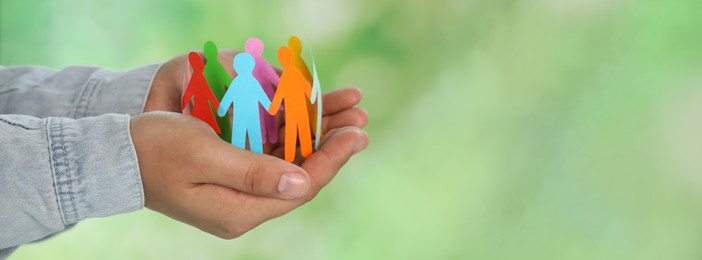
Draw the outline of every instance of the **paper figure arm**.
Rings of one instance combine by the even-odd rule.
[[[312,96],[310,99],[311,103],[315,104],[317,99],[319,96],[321,100],[321,85],[319,82],[318,76],[314,59],[314,56],[312,62],[313,72],[313,83],[311,95]]]
[[[278,86],[280,81],[280,77],[273,67],[269,64],[268,63],[267,72],[267,76],[270,80],[273,85]]]
[[[270,64],[268,64],[267,70],[268,78],[273,85],[277,88],[280,83],[280,76]],[[279,110],[284,110],[284,106],[280,106]]]
[[[208,87],[206,91],[209,100],[212,105],[213,108],[219,107],[220,106],[220,102],[219,101],[210,88]]]
[[[280,85],[276,91],[276,92],[268,110],[269,114],[272,115],[276,115],[280,108],[283,101],[283,96],[287,93],[284,93],[284,91],[287,86],[285,85]]]
[[[312,92],[312,88],[309,83],[310,82],[305,82],[305,86],[304,91],[305,94],[308,99],[312,99],[312,95],[311,90]]]
[[[263,106],[267,111],[269,109],[271,105],[271,101],[263,90],[261,87],[257,88],[257,96],[259,101]]]
[[[219,72],[220,75],[219,75],[226,85],[228,90],[228,87],[230,87],[230,86],[233,79],[223,67],[220,67]]]
[[[181,95],[184,96],[187,89],[187,87],[191,78],[190,67],[189,61],[186,61],[185,64],[186,69],[186,73],[184,75],[181,88]],[[187,104],[181,109],[184,115],[189,115],[193,112],[191,110],[192,108],[192,102],[188,101],[190,102],[185,103]]]
[[[230,88],[225,94],[220,103],[218,107],[218,113],[219,117],[221,117],[225,116],[230,106],[233,104],[233,100],[234,92],[230,85]]]

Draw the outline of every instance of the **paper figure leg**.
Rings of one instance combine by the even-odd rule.
[[[242,149],[245,149],[246,137],[246,126],[240,123],[237,124],[233,126],[231,143],[236,146]]]
[[[285,149],[284,147],[285,154],[285,160],[289,162],[293,162],[295,158],[296,150],[297,132],[298,126],[298,122],[286,122],[285,139]]]
[[[214,115],[209,113],[204,116],[203,121],[205,122],[213,128],[218,135],[221,134],[221,130],[217,124],[216,120]]]
[[[306,99],[307,103],[308,119],[309,117],[310,128],[311,128],[313,132],[312,133],[316,134],[316,126],[317,116],[316,107],[314,104],[313,105],[309,99]]]
[[[259,105],[259,120],[260,118],[259,128],[261,129],[262,141],[263,144],[266,144],[268,140],[267,136],[268,136],[266,125],[267,117],[269,115],[261,105]]]
[[[320,146],[321,138],[323,135],[321,128],[322,122],[322,103],[321,92],[318,92],[317,101],[317,120],[315,121],[316,125],[315,138],[315,151],[318,151]]]
[[[266,125],[263,127],[268,128],[264,131],[267,132],[267,136],[265,135],[264,134],[264,138],[268,138],[269,142],[273,144],[278,143],[278,129],[276,119],[276,117],[270,115],[266,112],[264,116],[264,121]]]
[[[310,127],[306,125],[302,124],[298,124],[299,130],[299,135],[301,152],[303,157],[307,158],[312,152],[312,144]]]
[[[259,122],[249,122],[249,128],[247,129],[249,140],[250,151],[261,154],[263,153],[262,142],[262,135],[260,123],[260,119]]]
[[[232,126],[230,120],[229,121],[231,114],[232,113],[228,112],[227,113],[224,117],[216,117],[216,120],[219,127],[221,131],[220,138],[227,142],[231,142],[232,140],[231,133],[232,135]],[[217,112],[218,108],[214,108],[210,106],[212,109],[212,113],[217,116]]]

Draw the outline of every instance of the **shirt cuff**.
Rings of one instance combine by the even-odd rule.
[[[144,194],[135,150],[131,139],[129,123],[131,118],[127,115],[108,114],[98,117],[90,117],[77,120],[65,118],[48,118],[46,124],[51,166],[59,208],[64,224],[69,225],[89,217],[101,217],[124,213],[140,209],[144,207]]]
[[[10,248],[0,249],[0,259],[6,259],[19,247],[12,247]]]
[[[86,90],[82,97],[78,102],[78,106],[84,106],[84,108],[77,107],[75,111],[85,111],[85,116],[96,116],[104,114],[117,112],[132,115],[137,115],[142,113],[149,92],[155,76],[162,64],[161,63],[143,66],[129,71],[116,73],[104,69],[100,69],[94,72],[87,83]]]

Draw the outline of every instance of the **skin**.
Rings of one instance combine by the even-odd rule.
[[[264,154],[257,154],[237,148],[219,138],[211,127],[198,119],[180,114],[180,97],[186,59],[184,55],[176,57],[164,64],[155,77],[145,105],[144,114],[132,118],[130,126],[144,186],[146,207],[224,239],[234,239],[268,220],[282,215],[313,199],[334,177],[341,167],[355,154],[364,149],[368,143],[368,135],[361,128],[368,123],[368,114],[364,109],[353,107],[361,101],[361,92],[356,88],[344,88],[323,95],[323,131],[327,133],[321,141],[320,150],[291,164],[283,160],[283,140],[277,144],[267,144],[264,148]],[[235,51],[221,51],[218,59],[221,64],[231,64]],[[281,180],[294,178],[297,185],[280,186]],[[282,139],[285,128],[278,118],[279,132]],[[229,74],[234,75],[231,67],[225,66]]]

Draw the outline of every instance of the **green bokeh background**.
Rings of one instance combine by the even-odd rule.
[[[76,64],[104,66],[118,71],[163,60],[199,47],[210,38],[223,47],[241,49],[247,37],[259,37],[267,43],[266,57],[275,63],[273,48],[283,45],[291,34],[299,35],[305,45],[313,47],[324,91],[348,85],[360,86],[365,96],[362,104],[372,116],[367,129],[372,141],[367,150],[352,159],[335,180],[314,201],[289,214],[269,222],[233,241],[222,240],[148,210],[87,221],[47,241],[23,246],[11,257],[18,259],[702,259],[702,27],[702,2],[695,0],[660,1],[656,0],[463,0],[395,1],[391,0],[185,1],[0,0],[0,61],[5,65],[35,64],[59,68]]]

